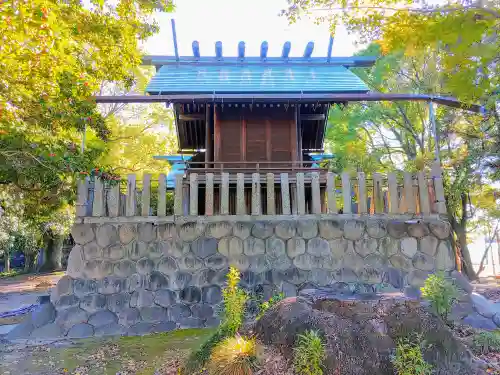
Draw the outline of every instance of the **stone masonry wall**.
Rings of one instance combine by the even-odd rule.
[[[438,220],[412,220],[340,215],[312,215],[299,219],[291,216],[261,217],[210,217],[188,222],[186,217],[175,221],[163,218],[163,222],[145,222],[146,218],[105,218],[83,219],[75,225],[72,233],[76,244],[69,255],[67,275],[59,281],[50,298],[58,313],[51,327],[61,334],[76,337],[111,334],[141,334],[178,328],[212,326],[218,324],[217,312],[222,300],[221,288],[230,264],[242,271],[241,285],[266,298],[281,290],[288,296],[293,296],[300,290],[314,286],[333,285],[344,292],[404,291],[409,295],[416,295],[428,274],[437,270],[452,271],[455,267],[454,256],[448,239],[450,232],[448,223]]]

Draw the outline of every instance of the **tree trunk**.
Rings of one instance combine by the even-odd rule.
[[[460,249],[462,268],[463,271],[471,281],[479,279],[477,275],[473,268],[470,252],[468,248],[467,239],[467,234],[465,228],[459,225],[454,228],[454,230],[457,236],[458,242]]]
[[[10,251],[8,250],[7,249],[4,253],[4,272],[9,272],[10,270]]]
[[[31,272],[35,270],[36,265],[36,261],[37,257],[36,258],[36,253],[28,253],[30,254],[25,254],[25,265],[24,269],[26,273]]]
[[[62,269],[62,252],[63,246],[64,236],[58,235],[53,235],[53,237],[50,233],[46,233],[44,242],[45,246],[43,259],[44,261],[39,271],[48,272]]]

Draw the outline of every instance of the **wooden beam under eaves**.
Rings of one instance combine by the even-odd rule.
[[[182,121],[192,121],[205,120],[205,114],[203,113],[195,113],[191,114],[179,114],[178,118]]]
[[[326,118],[325,114],[301,114],[300,116],[300,120],[303,121],[324,121]]]

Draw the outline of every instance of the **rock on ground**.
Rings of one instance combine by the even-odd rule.
[[[421,334],[426,343],[424,358],[435,367],[437,373],[442,375],[463,374],[483,374],[472,354],[462,342],[456,338],[442,320],[435,316],[420,302],[398,294],[363,295],[351,296],[337,294],[330,289],[325,288],[313,290],[303,290],[299,296],[285,299],[272,308],[254,324],[253,330],[264,344],[285,348],[285,352],[294,346],[297,335],[311,329],[319,331],[325,337],[327,354],[326,365],[328,374],[343,375],[394,375],[394,369],[391,363],[391,356],[394,352],[397,340],[412,334]]]

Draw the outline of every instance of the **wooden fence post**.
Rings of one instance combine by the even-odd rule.
[[[349,173],[345,172],[343,172],[341,177],[342,181],[342,191],[344,207],[343,208],[343,212],[344,214],[348,214],[352,213],[352,209],[351,204],[352,201],[351,196],[351,188],[350,177]]]
[[[207,173],[206,176],[206,185],[205,190],[206,188],[205,196],[206,200],[205,207],[205,214],[211,217],[214,213],[214,174],[212,173]]]
[[[260,178],[260,174],[258,173],[253,173],[252,176],[252,192],[251,213],[253,215],[261,215],[261,195]]]
[[[283,215],[290,215],[291,213],[290,189],[289,184],[288,173],[281,173],[280,176],[281,187],[281,191],[282,205]]]
[[[119,216],[119,207],[120,199],[119,182],[110,187],[107,197],[107,205],[110,218],[111,217],[115,217]]]
[[[92,216],[99,217],[104,216],[105,212],[104,211],[105,207],[104,206],[104,185],[101,179],[96,177],[95,176],[94,183],[94,195],[92,212]]]
[[[266,179],[267,207],[267,215],[276,215],[275,193],[274,180],[274,174],[272,173],[267,173],[266,175]]]
[[[89,180],[86,176],[85,178],[78,181],[77,196],[77,200],[76,217],[83,217],[87,216],[87,210],[89,190]]]
[[[418,180],[418,184],[420,203],[420,209],[422,214],[425,215],[429,215],[430,213],[430,209],[429,194],[427,181],[426,177],[426,173],[424,171],[420,171],[417,176]]]
[[[141,198],[141,215],[144,216],[149,216],[150,214],[151,191],[151,174],[144,174],[143,177],[143,184]]]
[[[297,214],[300,215],[305,215],[305,194],[304,177],[304,173],[300,172],[296,174],[296,189],[297,203],[296,201],[297,207]]]
[[[328,171],[327,176],[327,188],[326,186],[327,191],[328,211],[329,214],[337,214],[336,199],[336,188],[335,184],[336,176],[334,173]]]
[[[236,214],[239,215],[246,215],[246,206],[244,186],[245,185],[244,180],[245,176],[244,173],[237,173],[237,182],[236,203]]]
[[[166,216],[166,175],[164,174],[160,174],[158,178],[158,201],[157,216],[162,217]]]
[[[398,189],[396,174],[393,172],[389,173],[388,174],[388,179],[389,201],[390,201],[389,208],[389,213],[395,214],[399,213],[399,203],[398,194],[397,187]]]
[[[367,212],[367,204],[366,183],[366,177],[364,172],[358,172],[358,213],[362,214],[366,214]]]
[[[434,162],[432,167],[431,174],[432,178],[433,178],[436,201],[437,210],[439,214],[446,214],[447,212],[445,197],[443,183],[442,174],[442,170],[439,162]]]
[[[221,174],[221,178],[220,199],[220,214],[223,215],[228,215],[229,213],[229,173],[224,172],[222,173]]]
[[[312,213],[315,214],[321,214],[321,196],[319,180],[319,173],[317,172],[312,172],[311,175],[311,181],[312,203]]]
[[[175,182],[174,211],[174,215],[182,216],[184,214],[183,205],[183,176],[182,174],[179,174],[175,175]]]
[[[191,173],[190,176],[190,206],[189,213],[192,217],[198,215],[198,182],[197,177],[198,177],[197,173]]]

